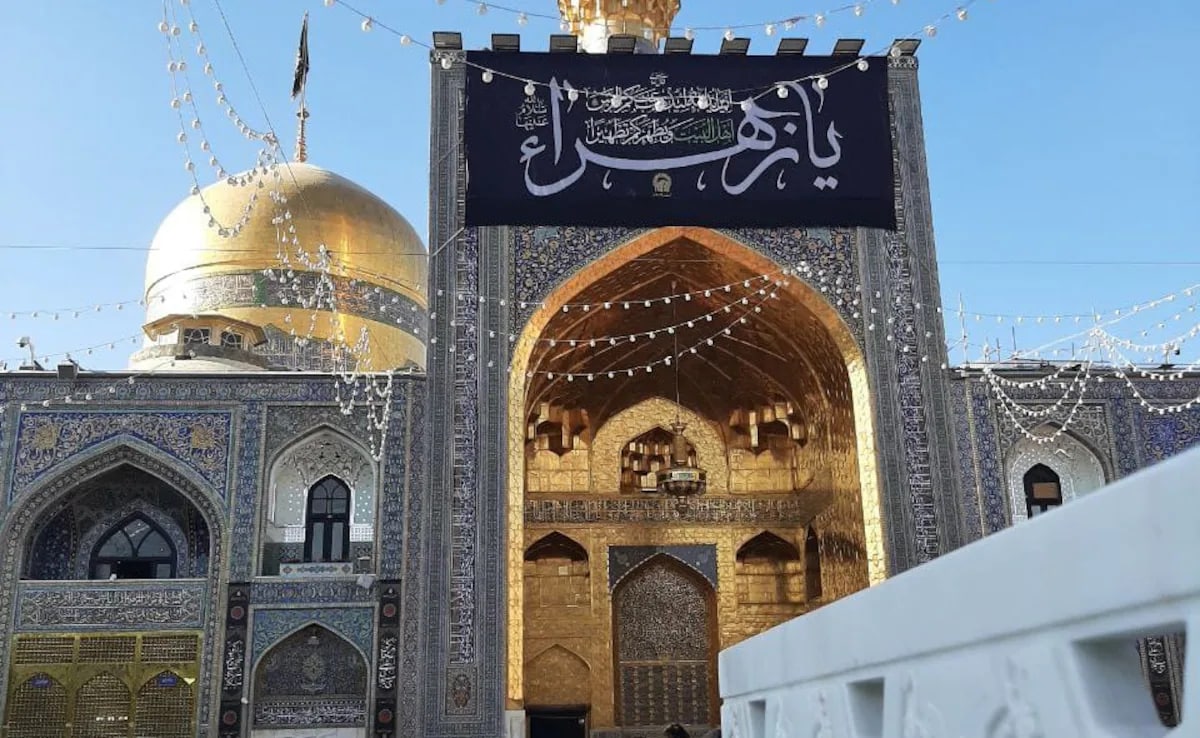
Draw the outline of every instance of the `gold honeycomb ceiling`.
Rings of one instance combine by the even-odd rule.
[[[672,338],[665,327],[693,319],[695,328],[678,328],[680,400],[684,406],[723,424],[735,409],[788,399],[812,409],[850,397],[844,358],[820,321],[792,295],[799,285],[779,286],[777,299],[768,299],[758,291],[778,288],[740,265],[683,237],[614,269],[571,298],[571,303],[613,304],[609,309],[572,307],[550,319],[527,365],[532,374],[527,394],[527,413],[544,401],[587,411],[594,429],[618,411],[652,396],[675,398],[675,368],[658,362],[651,373],[639,368],[673,354]],[[608,337],[657,331],[656,337],[610,345]],[[691,300],[655,301],[645,308],[644,301],[685,292],[699,292]],[[567,381],[565,373],[598,375],[594,382],[580,377]],[[703,341],[728,327],[731,334],[715,337],[711,346]],[[702,291],[733,283],[731,291],[714,290],[706,297]],[[686,349],[699,342],[695,355]],[[710,323],[702,317],[715,312]],[[752,309],[761,303],[761,313]]]

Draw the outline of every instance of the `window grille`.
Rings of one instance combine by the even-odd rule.
[[[44,636],[42,637],[26,637],[18,639],[13,656],[13,665],[34,664],[52,664],[69,663],[74,662],[76,637],[69,637]]]
[[[70,738],[180,738],[193,736],[196,707],[194,688],[199,669],[200,637],[196,632],[110,635],[19,635],[14,643],[9,684],[15,685],[3,709],[8,738],[43,738],[66,735],[70,724]]]
[[[198,660],[198,640],[195,636],[183,635],[173,635],[169,636],[145,636],[142,641],[141,658],[142,663],[186,663]]]
[[[61,683],[46,674],[35,674],[16,688],[9,704],[7,738],[42,738],[64,734],[67,715],[67,691]]]
[[[189,738],[193,735],[191,717],[194,710],[193,688],[180,676],[170,671],[165,671],[153,677],[142,686],[137,695],[136,722],[138,733],[152,734],[157,738]]]
[[[207,328],[184,328],[182,332],[182,343],[187,344],[206,344],[210,343],[211,337],[211,329]]]
[[[131,696],[129,690],[121,680],[110,674],[104,673],[91,678],[77,692],[74,725],[76,738],[129,738],[131,707]]]

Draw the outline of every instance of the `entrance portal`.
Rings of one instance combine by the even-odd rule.
[[[587,708],[583,707],[576,708],[557,708],[541,709],[535,708],[528,710],[526,714],[529,733],[529,738],[585,738],[587,729],[586,720]]]

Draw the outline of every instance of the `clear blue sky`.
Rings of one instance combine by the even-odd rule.
[[[1200,280],[1200,137],[1200,89],[1191,48],[1200,36],[1200,5],[1186,0],[979,0],[965,22],[950,22],[919,51],[937,246],[948,316],[961,293],[972,311],[1020,314],[1077,312],[1132,303]],[[137,299],[141,295],[145,251],[160,220],[189,188],[170,97],[159,0],[38,0],[0,3],[0,254],[4,260],[0,304],[0,360],[20,357],[15,338],[32,334],[42,355],[137,335],[141,317],[138,309],[10,320],[7,313]],[[290,89],[300,17],[311,11],[310,159],[360,182],[404,212],[423,235],[427,233],[428,65],[426,52],[378,29],[365,34],[351,12],[313,0],[221,0],[270,119],[290,146],[295,131]],[[490,32],[523,30],[527,48],[542,46],[558,24],[536,18],[519,30],[515,16],[495,9],[482,16],[466,0],[357,0],[357,7],[424,40],[436,29],[462,29],[471,48],[482,47]],[[809,24],[790,33],[811,37],[810,50],[825,51],[837,37],[862,37],[876,50],[954,7],[954,0],[874,0],[861,18],[839,13],[818,30]],[[249,121],[261,127],[265,119],[211,0],[190,0],[230,98]],[[828,6],[811,2],[685,0],[678,26],[729,25],[819,11]],[[211,139],[221,159],[244,169],[255,154],[218,112],[208,90],[200,91]],[[120,368],[132,347],[128,338],[115,349],[75,355],[87,368]],[[1066,324],[1018,327],[1018,341],[1026,349],[1070,331]],[[990,335],[1011,343],[1010,328],[991,320],[971,324],[972,341]],[[773,49],[774,41],[756,29],[751,53]],[[715,51],[720,33],[700,34],[697,51]],[[553,0],[522,0],[525,9],[554,13]],[[20,246],[63,246],[68,250],[29,250]]]

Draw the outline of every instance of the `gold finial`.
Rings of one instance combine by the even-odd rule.
[[[293,83],[292,98],[300,97],[300,105],[297,116],[299,118],[295,160],[299,162],[307,161],[306,138],[306,122],[309,116],[306,104],[306,84],[309,67],[308,40],[308,13],[305,12],[303,20]]]
[[[558,0],[560,13],[572,33],[583,39],[604,29],[604,35],[626,34],[641,37],[657,46],[659,41],[669,35],[670,29],[676,15],[680,9],[680,0]]]

